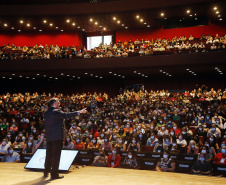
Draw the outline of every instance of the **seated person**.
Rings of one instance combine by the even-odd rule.
[[[88,143],[87,148],[88,149],[99,148],[100,146],[98,142],[97,144],[97,140],[98,139],[94,138]]]
[[[110,141],[109,143],[109,139],[106,135],[104,138],[104,142],[100,147],[101,149],[108,150],[112,150],[112,145]]]
[[[10,147],[9,143],[8,145],[6,139],[3,139],[1,144],[0,147],[0,154],[6,154],[8,150],[9,146]]]
[[[133,138],[132,141],[133,142],[129,144],[128,147],[127,151],[133,151],[137,152],[138,151],[139,153],[140,149],[140,145],[136,140],[136,138]]]
[[[114,147],[112,151],[112,154],[108,156],[107,162],[107,166],[110,167],[114,168],[119,167],[120,167],[121,156],[118,154],[117,148]]]
[[[153,150],[153,152],[157,152],[160,153],[166,151],[164,150],[168,150],[168,146],[167,145],[163,143],[163,138],[161,135],[158,140],[158,142],[155,146]]]
[[[63,142],[63,149],[74,149],[74,143],[72,141],[70,136],[67,136],[66,140],[67,141]]]
[[[128,152],[128,155],[125,159],[123,163],[124,164],[129,164],[132,168],[136,168],[138,165],[138,164],[136,160],[135,156],[133,152]]]
[[[206,161],[206,154],[202,153],[200,153],[199,157],[200,158],[196,160],[198,161],[195,161],[192,167],[192,171],[194,174],[209,175],[211,172],[212,166],[211,168],[211,163],[208,161]]]
[[[216,154],[213,160],[214,163],[219,164],[226,164],[226,146],[222,147],[222,153],[220,153]]]
[[[13,147],[14,148],[24,148],[25,147],[25,143],[22,141],[22,137],[21,136],[17,136],[17,140],[14,142]]]
[[[199,152],[199,148],[196,146],[196,142],[193,140],[192,139],[189,143],[189,144],[187,148],[187,154],[198,154]]]
[[[124,139],[120,138],[119,137],[118,142],[115,146],[116,147],[118,151],[126,151],[126,146],[123,142],[123,140]]]
[[[221,136],[221,132],[219,128],[217,128],[215,124],[213,124],[211,129],[208,131],[207,136],[208,137],[210,137],[212,135],[216,137],[216,138],[220,138]]]
[[[181,133],[178,134],[177,144],[183,146],[181,147],[186,147],[187,145],[187,141],[183,138],[183,134]]]
[[[105,150],[100,149],[99,151],[99,155],[94,158],[93,165],[95,166],[102,167],[107,166],[107,157],[104,151]]]
[[[14,152],[13,147],[9,147],[8,150],[7,154],[2,158],[1,162],[7,162],[12,163],[21,161],[20,160],[20,155],[18,153]]]
[[[34,154],[34,150],[35,152],[32,140],[28,140],[27,145],[25,145],[25,147],[22,152],[22,154]]]
[[[156,166],[156,171],[172,172],[175,171],[175,167],[176,165],[173,159],[170,158],[169,153],[167,150],[166,151],[165,150],[163,154],[163,158],[161,158],[158,162]]]
[[[158,139],[155,137],[154,132],[152,132],[150,137],[149,137],[147,141],[146,146],[154,146],[158,143]]]
[[[78,137],[77,136],[74,142],[74,149],[78,150],[79,149],[85,149],[85,145],[83,141],[82,143],[82,140]]]
[[[45,133],[40,133],[42,134],[38,136],[37,144],[35,146],[35,150],[40,149],[46,149],[47,143]]]
[[[200,154],[202,153],[205,154],[205,161],[211,162],[212,161],[214,156],[210,153],[209,147],[205,146],[204,146],[200,149],[201,153],[200,153],[199,153],[197,158],[199,159],[200,158]]]

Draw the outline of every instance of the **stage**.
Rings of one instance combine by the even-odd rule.
[[[25,163],[0,163],[0,173],[1,175],[0,180],[0,184],[5,185],[43,185],[47,184],[60,185],[68,185],[66,184],[75,185],[128,185],[145,185],[149,184],[156,185],[171,185],[169,184],[178,185],[193,185],[191,184],[200,185],[204,184],[213,185],[226,184],[226,178],[220,177],[210,177],[195,175],[165,172],[160,172],[143,170],[121,169],[123,168],[114,169],[116,168],[96,167],[90,167],[92,166],[84,167],[80,167],[77,169],[72,166],[69,172],[64,174],[65,178],[64,179],[54,180],[51,181],[49,177],[47,178],[43,178],[43,172],[36,172],[24,169]]]

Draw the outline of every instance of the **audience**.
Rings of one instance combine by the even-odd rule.
[[[199,159],[196,161],[194,163],[192,167],[192,171],[194,174],[209,175],[211,173],[212,169],[211,164],[210,162],[206,160],[206,154],[202,153],[201,152]]]
[[[168,150],[165,150],[163,153],[163,158],[160,159],[156,166],[156,171],[169,172],[174,172],[175,170],[176,165],[174,160],[170,158]]]

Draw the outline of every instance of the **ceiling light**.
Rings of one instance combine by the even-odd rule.
[[[93,22],[93,20],[94,19],[90,18],[90,22]]]
[[[111,74],[113,72],[108,72]]]
[[[216,11],[216,14],[219,14],[219,11]]]
[[[97,78],[99,76],[96,75],[95,77]]]
[[[113,20],[116,20],[116,17],[113,17]]]
[[[18,32],[21,32],[21,30],[18,30]]]
[[[23,75],[18,76],[21,78],[22,76]]]
[[[218,15],[218,17],[221,17],[221,15]]]
[[[34,80],[36,78],[31,78]]]
[[[217,7],[214,7],[214,10],[217,10]]]
[[[7,27],[9,25],[5,23],[4,26],[5,27]]]
[[[165,73],[167,72],[162,72]]]
[[[52,22],[51,24],[50,22],[50,26],[53,26]]]
[[[86,76],[88,73],[85,73]]]
[[[64,30],[61,30],[62,33]]]
[[[13,78],[8,78],[11,80]]]
[[[164,13],[161,13],[161,16],[164,16]]]
[[[190,13],[190,10],[187,10],[187,13]]]
[[[99,22],[95,22],[95,25],[99,24],[97,23]]]
[[[122,75],[117,75],[120,77]]]
[[[54,78],[57,80],[59,78]]]
[[[118,74],[113,74],[116,76]]]
[[[143,24],[148,24],[146,22]]]
[[[30,27],[30,23],[27,23],[27,27]]]
[[[77,24],[73,23],[72,22],[72,26],[75,26]]]
[[[71,75],[66,75],[69,77]]]
[[[168,18],[163,18],[166,19]]]
[[[33,27],[33,29],[36,29],[36,27]]]
[[[196,17],[195,20],[198,20]]]
[[[150,27],[150,25],[146,26],[149,27]]]
[[[80,79],[80,77],[77,78]]]
[[[125,76],[122,76],[122,78],[125,78]]]
[[[99,25],[99,27],[102,27],[102,25]]]
[[[189,71],[189,69],[185,69],[188,71]]]
[[[222,18],[221,18],[218,20],[222,21]]]
[[[76,27],[79,29],[80,27],[81,26]]]
[[[65,21],[68,23],[70,23],[70,20],[68,19]]]
[[[134,73],[137,73],[137,71],[134,71]]]
[[[23,24],[25,22],[22,20],[20,20],[20,23]]]
[[[125,27],[125,29],[128,29],[128,27]]]
[[[106,30],[105,26],[103,29],[104,30]]]
[[[120,24],[120,20],[118,20],[117,23]]]
[[[43,23],[47,23],[47,20],[43,20]]]
[[[218,68],[219,67],[215,67],[216,71]]]
[[[36,74],[38,76],[41,74]]]
[[[222,75],[223,75],[223,73],[219,73]]]
[[[1,77],[4,78],[6,77]]]
[[[25,77],[28,79],[30,77]]]
[[[58,29],[58,27],[54,27],[57,29]]]
[[[144,76],[147,78],[149,76]]]
[[[82,31],[85,31],[85,29],[82,29]]]
[[[64,73],[61,73],[61,75],[64,75]]]
[[[162,72],[162,70],[159,71]]]
[[[192,16],[192,14],[188,15],[191,16]]]
[[[12,76],[15,76],[15,74],[12,74]]]
[[[93,74],[90,74],[90,76],[93,76]]]
[[[143,19],[140,19],[140,22],[143,22]]]
[[[193,75],[196,76],[196,74]]]
[[[101,77],[100,77],[101,79],[103,78]]]
[[[138,20],[139,16],[139,15],[137,15],[136,17]]]
[[[138,73],[139,76],[141,73]]]
[[[123,26],[124,26],[124,24],[120,25]]]
[[[43,75],[43,77],[46,77],[46,75]]]
[[[51,78],[53,77],[48,77]]]
[[[12,27],[10,28],[14,30],[14,27]]]
[[[42,32],[42,30],[39,30],[39,32]]]

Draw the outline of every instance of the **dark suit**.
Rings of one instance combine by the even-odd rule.
[[[61,153],[62,146],[63,128],[63,119],[66,119],[74,117],[78,115],[78,112],[76,112],[66,113],[58,109],[53,108],[55,107],[50,107],[44,114],[44,118],[46,134],[47,145],[46,154],[45,167],[45,171],[46,173],[51,172],[51,177],[57,176],[58,172],[59,165]]]

